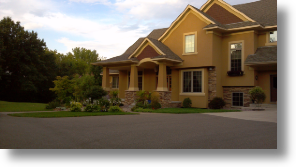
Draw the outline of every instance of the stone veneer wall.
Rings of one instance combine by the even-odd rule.
[[[223,87],[223,98],[226,103],[226,106],[224,107],[228,108],[232,107],[232,92],[239,92],[244,93],[243,97],[243,101],[244,107],[249,107],[251,103],[252,103],[251,98],[248,92],[250,92],[248,91],[254,87]]]
[[[123,103],[124,105],[128,106],[134,103],[136,99],[136,95],[137,97],[136,92],[138,91],[130,91],[126,90],[125,93],[125,99]]]
[[[160,103],[163,109],[164,108],[177,108],[181,107],[181,103],[177,102],[171,102],[171,92],[169,91],[155,91],[159,93],[160,97]],[[129,90],[125,91],[125,99],[123,103],[125,106],[129,106],[133,104],[134,103],[135,105],[135,101],[137,97],[136,92],[138,91],[127,91]]]
[[[208,80],[208,102],[210,102],[213,98],[217,96],[216,93],[217,76],[216,68],[212,68],[211,72],[209,69]]]

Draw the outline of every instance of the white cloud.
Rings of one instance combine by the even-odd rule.
[[[120,16],[117,18],[111,17],[106,17],[101,19],[93,20],[87,18],[74,16],[66,14],[56,6],[60,6],[54,2],[47,0],[40,1],[38,0],[28,0],[24,1],[12,0],[0,0],[0,17],[9,16],[16,21],[21,21],[21,24],[27,29],[32,29],[41,28],[55,32],[63,33],[67,34],[68,38],[61,36],[56,37],[56,41],[66,46],[68,51],[75,47],[84,47],[88,49],[95,49],[102,56],[110,58],[121,54],[140,37],[145,37],[153,28],[159,28],[168,27],[178,16],[185,8],[189,4],[199,8],[206,0],[199,1],[193,0],[118,0],[112,4],[107,0],[68,0],[73,2],[90,3],[99,3],[107,5],[113,5],[113,12]],[[75,40],[70,38],[68,34],[81,37],[84,41]],[[237,0],[238,2],[251,2],[247,0]],[[232,1],[233,0],[228,0],[225,2]],[[112,21],[117,19],[117,22]]]
[[[112,5],[110,4],[112,3],[107,0],[69,0],[70,2],[74,2],[89,3],[100,3],[106,5]]]

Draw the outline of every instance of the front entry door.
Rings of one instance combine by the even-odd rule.
[[[271,90],[270,88],[271,96],[271,102],[276,102],[277,100],[277,75],[271,75],[270,78],[270,86]]]

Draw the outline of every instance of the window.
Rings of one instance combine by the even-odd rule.
[[[243,106],[243,93],[232,93],[232,106]]]
[[[242,43],[235,43],[230,45],[230,58],[231,60],[230,65],[231,63],[230,67],[230,71],[242,71]]]
[[[270,43],[277,42],[277,31],[273,31],[269,32],[269,41]]]
[[[195,51],[195,46],[194,48],[195,44],[195,36],[194,34],[192,35],[185,35],[185,53],[194,53]]]
[[[119,77],[117,76],[113,76],[112,81],[112,88],[118,88],[119,82]]]
[[[202,91],[202,71],[184,71],[183,74],[183,88],[183,93],[201,93]]]
[[[197,32],[190,32],[188,33],[184,33],[183,36],[183,55],[188,55],[197,54]]]

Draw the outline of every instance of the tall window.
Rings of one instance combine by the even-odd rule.
[[[195,51],[195,46],[194,48],[195,44],[195,36],[194,34],[192,35],[186,35],[185,38],[185,53],[194,53]]]
[[[202,92],[202,71],[184,71],[183,74],[183,91],[184,93],[188,93],[193,92],[198,93]]]
[[[118,88],[119,82],[119,77],[117,76],[113,76],[112,81],[112,88]]]
[[[236,44],[231,44],[230,49],[231,63],[230,61],[231,65],[231,71],[241,71],[242,69],[242,43],[234,43]]]
[[[269,41],[270,43],[275,42],[277,42],[277,31],[271,31],[269,34]]]

